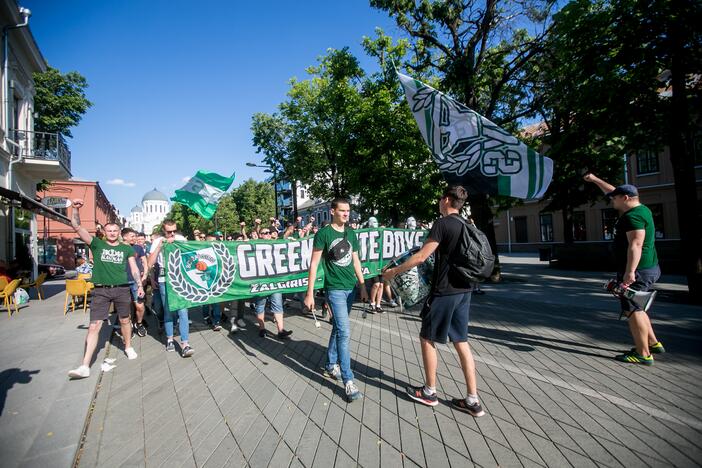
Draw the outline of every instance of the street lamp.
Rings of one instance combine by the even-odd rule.
[[[263,172],[270,172],[273,176],[274,194],[275,214],[275,218],[278,219],[279,214],[278,210],[277,187],[277,172],[273,166],[265,165],[258,165],[254,163],[248,162],[247,161],[246,166],[251,167],[265,168],[267,170]]]

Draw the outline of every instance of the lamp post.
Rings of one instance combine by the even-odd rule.
[[[251,167],[255,167],[268,169],[264,172],[270,172],[273,176],[274,195],[275,213],[275,218],[278,219],[279,212],[278,211],[277,187],[277,172],[274,167],[267,165],[258,165],[254,163],[248,162],[247,161],[246,166]]]

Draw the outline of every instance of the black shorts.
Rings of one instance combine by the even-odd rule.
[[[651,290],[655,282],[659,279],[661,273],[660,268],[657,264],[655,267],[644,269],[637,269],[635,272],[635,278],[637,280],[628,287],[638,291],[645,292]],[[627,298],[620,298],[621,310],[626,313],[629,312],[641,311],[642,309]],[[623,273],[617,273],[617,280],[622,281],[623,277]]]
[[[382,275],[378,275],[371,278],[370,277],[371,284],[373,284],[382,283],[383,281]]]
[[[421,315],[422,321],[420,337],[430,341],[445,344],[448,338],[454,343],[467,341],[469,314],[471,296],[471,292],[442,296],[430,296],[425,303]]]
[[[93,289],[90,310],[90,321],[100,321],[109,319],[109,312],[110,304],[114,304],[114,309],[120,318],[125,318],[130,316],[132,299],[130,288],[128,285],[123,287],[105,288],[97,287]]]

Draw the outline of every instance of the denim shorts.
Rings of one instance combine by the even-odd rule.
[[[650,291],[654,284],[659,278],[661,274],[660,267],[657,265],[653,267],[645,269],[637,269],[635,272],[635,282],[630,285],[629,288],[643,292]],[[643,310],[627,298],[620,298],[621,308],[622,312],[633,312]],[[617,280],[620,281],[623,279],[623,273],[617,273]]]
[[[133,302],[143,303],[144,301],[144,297],[140,298],[138,296],[138,284],[135,282],[130,281],[129,283],[130,287],[131,294]]]
[[[454,343],[467,341],[470,302],[471,298],[471,292],[441,296],[430,296],[425,303],[421,315],[422,319],[420,337],[433,342],[445,344],[448,338]]]

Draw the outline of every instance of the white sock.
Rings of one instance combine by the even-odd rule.
[[[436,391],[435,387],[430,387],[426,385],[423,388],[423,392],[428,396],[434,395],[436,392]]]
[[[478,396],[475,394],[468,394],[466,401],[469,404],[467,405],[472,405],[478,403],[479,403]]]
[[[373,308],[375,307],[375,303],[374,302],[370,302],[370,307]]]

